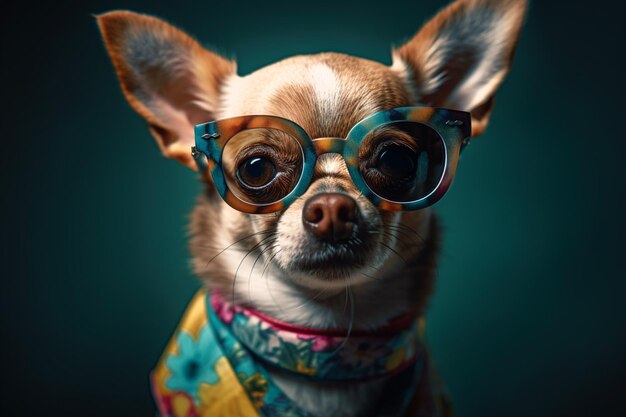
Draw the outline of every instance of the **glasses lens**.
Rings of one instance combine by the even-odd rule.
[[[422,123],[410,121],[399,121],[390,123],[374,129],[363,140],[359,149],[359,167],[361,175],[370,188],[381,197],[387,200],[397,202],[412,202],[423,198],[430,194],[437,186],[443,176],[445,165],[445,153],[444,142],[438,133],[430,127]]]
[[[279,201],[289,194],[295,187],[302,173],[303,159],[303,151],[298,141],[287,133],[278,129],[268,128],[256,128],[241,131],[231,138],[224,147],[222,159],[222,167],[227,186],[236,197],[247,203],[258,205],[265,205]]]

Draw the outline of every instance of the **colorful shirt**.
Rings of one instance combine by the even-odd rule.
[[[361,331],[346,332],[342,329],[313,329],[277,321],[253,309],[233,305],[218,294],[200,290],[190,303],[179,326],[151,376],[154,395],[160,412],[165,417],[311,417],[283,393],[273,381],[267,370],[276,367],[319,381],[361,381],[387,377],[391,379],[381,396],[384,400],[378,406],[376,416],[402,416],[409,407],[420,409],[419,416],[435,416],[426,351],[422,342],[423,324],[421,320],[402,318],[374,333]]]

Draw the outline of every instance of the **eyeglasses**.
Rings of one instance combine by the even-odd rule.
[[[287,119],[275,116],[241,116],[195,125],[195,145],[192,149],[192,154],[201,172],[209,171],[218,192],[227,204],[240,211],[248,213],[270,213],[282,210],[306,192],[312,180],[317,159],[321,154],[334,153],[341,155],[345,161],[351,179],[364,196],[381,209],[395,211],[420,209],[434,204],[445,194],[453,178],[461,150],[469,143],[471,132],[471,119],[469,113],[450,109],[417,106],[397,108],[376,113],[364,119],[351,128],[346,138],[328,137],[311,139],[302,127]]]

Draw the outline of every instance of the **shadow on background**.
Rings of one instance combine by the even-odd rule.
[[[390,63],[389,46],[409,38],[446,0],[426,0],[401,3],[364,1],[358,7],[328,3],[258,2],[81,2],[80,6],[22,3],[3,13],[2,38],[3,121],[2,184],[2,366],[0,416],[149,416],[154,412],[147,377],[199,282],[189,271],[185,237],[187,215],[200,188],[194,174],[161,157],[142,120],[126,105],[91,14],[122,7],[162,16],[225,54],[236,54],[241,75],[293,54],[338,51]],[[465,152],[453,187],[438,207],[446,232],[437,293],[431,303],[428,332],[435,358],[453,396],[458,416],[580,416],[621,414],[625,362],[623,242],[624,220],[624,159],[623,5],[611,6],[606,1],[536,2],[531,7],[512,71],[498,95],[488,132]]]

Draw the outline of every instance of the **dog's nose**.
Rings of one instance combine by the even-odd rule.
[[[355,227],[358,221],[359,213],[356,201],[348,195],[337,193],[322,193],[311,198],[305,203],[302,216],[304,227],[314,234],[318,239],[335,243],[347,240],[352,236]]]

